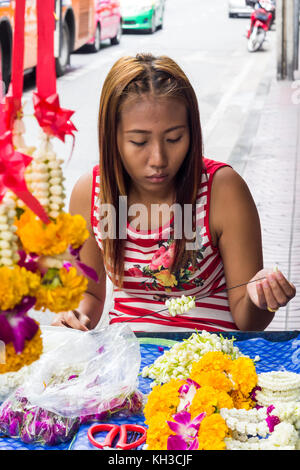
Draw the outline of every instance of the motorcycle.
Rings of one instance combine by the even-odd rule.
[[[255,2],[255,8],[251,16],[251,20],[250,27],[247,33],[248,45],[248,52],[255,52],[259,50],[262,46],[266,38],[266,33],[270,30],[275,18],[276,9],[275,2],[270,0],[261,1],[259,2]]]

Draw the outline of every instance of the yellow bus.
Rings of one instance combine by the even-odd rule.
[[[54,40],[57,76],[63,75],[70,61],[70,54],[92,40],[95,34],[95,4],[94,0],[53,0],[53,5],[55,9],[56,27]],[[7,90],[10,81],[11,73],[11,66],[12,48],[14,25],[14,13],[16,0],[0,0],[0,69],[2,73],[2,79]],[[25,42],[24,65],[24,71],[30,70],[36,66],[37,62],[37,27],[36,0],[26,0],[25,25]]]

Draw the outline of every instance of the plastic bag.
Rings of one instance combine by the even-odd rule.
[[[138,376],[141,360],[139,343],[133,332],[125,325],[114,324],[98,331],[94,330],[75,335],[72,341],[67,341],[55,349],[48,352],[39,363],[39,367],[23,385],[24,394],[31,404],[66,417],[74,417],[97,414],[110,409],[113,401],[114,407],[120,405],[136,390],[138,383]],[[62,375],[59,371],[64,371]]]
[[[49,327],[50,331],[48,337],[52,335],[52,345],[40,360],[36,362],[31,374],[25,381],[0,407],[0,431],[8,436],[19,437],[25,442],[36,442],[52,445],[69,440],[79,428],[80,424],[95,420],[107,419],[110,415],[121,411],[132,414],[141,411],[143,404],[143,395],[137,390],[139,369],[141,360],[139,343],[133,332],[125,325],[110,325],[102,330],[85,332],[54,327]],[[54,341],[58,337],[61,343],[57,348],[53,347]]]
[[[132,395],[126,398],[121,405],[115,406],[112,401],[111,409],[98,414],[73,418],[61,416],[36,406],[32,406],[25,396],[23,396],[23,388],[18,388],[11,397],[4,402],[0,409],[0,432],[9,437],[19,438],[24,442],[28,444],[37,443],[48,446],[54,446],[69,441],[77,432],[81,424],[86,424],[93,421],[101,421],[106,420],[115,413],[132,414],[139,412],[143,404],[143,396],[139,391],[135,391]]]

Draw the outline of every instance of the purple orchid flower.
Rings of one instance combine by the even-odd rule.
[[[250,394],[250,396],[251,400],[256,401],[257,401],[256,397],[256,393],[257,391],[261,391],[262,390],[260,386],[255,386],[252,390]]]
[[[197,389],[201,387],[198,383],[191,379],[187,379],[185,384],[183,385],[179,388],[180,400],[180,404],[177,411],[181,411],[189,407],[193,399]]]
[[[196,417],[191,421],[191,414],[184,410],[172,416],[175,422],[171,421],[166,421],[171,430],[177,434],[174,436],[169,436],[167,450],[174,450],[195,450],[198,448],[198,444],[197,435],[200,427],[200,423],[206,415],[206,413],[202,413]],[[173,447],[178,445],[178,448]]]
[[[90,278],[96,282],[100,282],[97,274],[95,270],[92,268],[81,262],[80,257],[80,251],[82,247],[76,248],[76,249],[69,245],[69,251],[71,255],[75,258],[76,264],[81,271],[82,271],[84,275]]]
[[[34,336],[38,330],[39,326],[33,319],[29,317],[21,311],[21,312],[13,314],[4,314],[4,311],[0,315],[0,339],[6,344],[12,342],[14,346],[16,353],[20,353],[23,351],[25,344],[25,340],[31,340]],[[30,301],[26,307],[26,309],[30,305]]]
[[[176,435],[172,435],[168,437],[167,446],[167,450],[197,450],[199,446],[198,440],[199,439],[195,438],[190,445],[188,445],[182,436]]]
[[[24,267],[29,271],[33,272],[34,274],[38,269],[38,262],[37,264],[38,257],[39,256],[34,253],[30,253],[28,256],[24,250],[19,250],[18,253],[20,258],[19,259],[18,264],[20,267]]]

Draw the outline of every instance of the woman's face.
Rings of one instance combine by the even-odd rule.
[[[163,194],[173,186],[174,178],[183,162],[189,149],[190,139],[187,111],[185,105],[181,100],[173,98],[156,99],[146,96],[141,99],[127,99],[121,107],[120,118],[117,131],[117,139],[118,149],[124,166],[132,181],[133,186],[141,192],[156,195]]]

